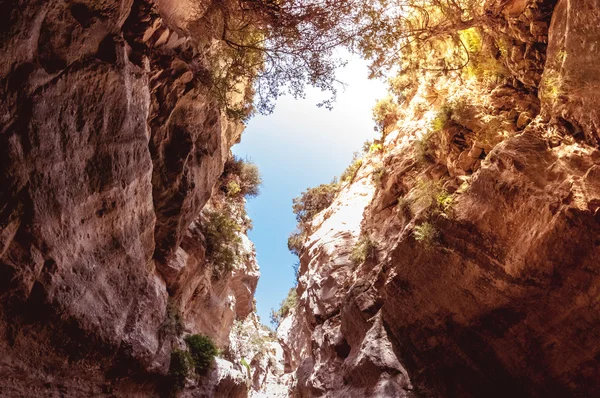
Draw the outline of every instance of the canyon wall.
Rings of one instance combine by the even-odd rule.
[[[287,370],[293,374],[291,397],[591,397],[600,395],[600,347],[596,332],[600,326],[600,153],[598,149],[598,26],[600,3],[594,0],[572,1],[489,1],[486,8],[493,24],[484,29],[492,38],[509,44],[499,57],[508,73],[503,79],[483,85],[480,80],[448,77],[423,78],[415,95],[399,110],[400,119],[379,147],[365,155],[361,167],[351,181],[344,183],[333,203],[312,221],[310,234],[302,247],[297,307],[283,320],[277,332],[283,346]],[[374,250],[359,263],[351,259],[362,236],[374,241]]]
[[[9,0],[0,2],[0,82],[3,94],[0,99],[0,352],[0,396],[157,396],[164,392],[172,348],[183,345],[181,332],[207,334],[222,348],[229,344],[229,333],[235,319],[243,319],[253,311],[253,296],[259,274],[252,245],[242,232],[244,258],[224,277],[215,280],[200,227],[203,221],[202,209],[228,206],[216,185],[232,145],[239,140],[244,124],[226,117],[210,92],[207,76],[217,48],[218,14],[212,2],[177,0]],[[220,360],[202,393],[192,385],[186,395],[246,396],[248,379],[241,365]],[[240,226],[246,224],[242,203],[233,207]],[[182,331],[173,332],[174,321]]]

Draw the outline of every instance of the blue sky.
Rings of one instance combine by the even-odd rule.
[[[287,238],[297,224],[291,208],[293,198],[309,187],[330,182],[334,176],[339,176],[350,163],[354,152],[360,149],[364,141],[375,137],[371,112],[376,100],[387,95],[384,82],[368,79],[367,63],[357,57],[350,60],[349,64],[338,72],[338,78],[347,84],[346,90],[340,90],[333,110],[329,111],[315,105],[327,96],[317,90],[309,88],[305,99],[295,100],[289,96],[281,97],[273,114],[266,116],[257,116],[250,120],[239,144],[232,148],[236,155],[249,158],[258,165],[264,182],[259,196],[247,202],[248,215],[252,218],[254,228],[248,235],[255,245],[261,274],[256,293],[258,313],[263,324],[268,324],[271,307],[277,309],[294,283],[293,265],[298,259],[287,250]]]

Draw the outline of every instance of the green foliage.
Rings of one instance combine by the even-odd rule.
[[[555,102],[559,96],[563,94],[563,80],[559,73],[550,69],[548,72],[544,73],[543,79],[540,86],[540,95],[542,100],[550,102]]]
[[[482,34],[477,27],[472,27],[458,32],[459,37],[469,54],[469,63],[465,70],[467,76],[472,76],[477,78],[481,81],[490,82],[496,82],[510,73],[501,61],[495,57],[491,50],[484,47]],[[503,51],[501,47],[497,47],[501,55]],[[498,41],[495,46],[499,46],[498,43],[503,43],[502,41]]]
[[[413,98],[416,92],[418,84],[415,74],[405,70],[401,70],[397,75],[392,77],[388,79],[389,89],[398,99],[399,104],[409,100]]]
[[[296,290],[295,286],[289,290],[287,297],[281,302],[279,310],[275,311],[274,309],[271,310],[270,319],[272,325],[276,328],[278,327],[282,319],[288,315],[291,309],[295,308],[297,305],[297,299],[298,299]]]
[[[302,224],[307,224],[320,212],[330,206],[339,190],[339,185],[335,180],[329,184],[322,184],[314,188],[309,188],[298,197],[293,199],[293,204],[292,208],[301,229],[302,229]]]
[[[377,187],[381,187],[382,182],[382,178],[385,172],[385,168],[383,167],[379,167],[375,169],[374,170],[372,176],[372,180]]]
[[[354,247],[351,254],[350,259],[355,265],[359,265],[363,263],[368,260],[372,261],[376,260],[377,244],[371,238],[367,236],[362,236],[357,242]]]
[[[185,336],[185,341],[189,351],[189,354],[193,361],[194,368],[197,374],[205,374],[207,370],[209,370],[213,362],[215,357],[218,353],[218,349],[212,340],[208,336],[197,334]]]
[[[372,110],[373,114],[373,119],[376,124],[377,128],[381,133],[383,138],[394,128],[396,123],[399,119],[398,112],[398,105],[391,95],[390,95],[378,101]]]
[[[359,159],[355,157],[350,165],[346,168],[340,177],[341,182],[353,182],[354,178],[355,178],[358,171],[362,165],[363,161],[362,159]]]
[[[421,163],[425,163],[433,161],[435,156],[434,147],[432,140],[435,133],[435,130],[429,130],[419,139],[414,142],[415,160]]]
[[[171,354],[169,369],[169,376],[171,383],[172,393],[181,390],[185,385],[186,378],[189,376],[194,366],[192,357],[188,351],[175,349]]]
[[[496,41],[495,42],[496,48],[498,49],[501,58],[507,58],[510,56],[509,51],[512,46],[512,44],[506,39],[502,37],[501,37]]]
[[[288,315],[289,311],[297,305],[297,293],[295,288],[291,288],[289,291],[287,296],[281,304],[279,311],[279,312],[283,318],[284,317]]]
[[[246,368],[248,376],[250,377],[251,375],[251,369],[249,364],[246,360],[245,358],[242,358],[240,362],[242,366],[243,365]]]
[[[293,254],[299,257],[300,257],[301,252],[304,242],[306,238],[305,234],[301,232],[293,232],[288,238],[288,243],[287,241],[289,251]]]
[[[453,123],[453,116],[457,116],[460,115],[465,116],[468,111],[467,104],[462,100],[445,102],[439,109],[430,123],[429,130],[423,134],[420,140],[415,141],[415,159],[420,162],[432,162],[435,157],[435,148],[434,139],[439,132],[450,127]]]
[[[262,179],[257,165],[246,159],[242,159],[232,155],[225,163],[224,170],[221,179],[221,189],[226,193],[228,197],[238,198],[245,197],[254,197],[259,195],[262,183]]]
[[[207,256],[213,265],[213,277],[218,280],[233,270],[235,264],[239,259],[241,249],[242,241],[239,235],[240,227],[232,217],[230,213],[225,210],[221,212],[217,211],[206,211],[205,218],[201,225],[201,230],[206,240],[206,250]]]
[[[400,197],[398,199],[396,207],[398,215],[407,219],[411,217],[411,204],[412,202],[406,197]]]
[[[428,246],[432,245],[435,241],[438,238],[439,234],[436,228],[429,222],[423,222],[423,223],[414,227],[413,234],[416,240]]]
[[[241,188],[238,182],[234,180],[231,180],[227,183],[226,188],[226,193],[228,197],[234,197],[238,196],[239,193],[241,193]]]
[[[379,152],[383,150],[383,145],[380,143],[373,143],[369,148],[369,153]]]
[[[216,96],[231,117],[244,118],[252,113],[251,100],[255,93],[257,111],[270,114],[277,98],[287,91],[296,97],[302,97],[306,85],[312,85],[333,95],[321,104],[329,107],[336,94],[335,70],[345,63],[336,57],[336,47],[343,46],[371,61],[371,76],[378,76],[395,67],[410,73],[421,70],[442,74],[459,71],[470,62],[469,49],[474,42],[466,45],[461,41],[461,36],[472,41],[470,27],[483,25],[488,18],[480,0],[437,1],[427,0],[412,3],[378,0],[358,2],[346,0],[333,1],[307,0],[272,1],[271,0],[215,1],[211,8],[219,18],[219,24],[203,21],[192,24],[200,34],[215,25],[220,28],[212,34],[221,40],[221,53],[208,57],[215,64],[210,67],[210,80],[215,88]],[[246,100],[237,102],[232,99],[240,96]],[[204,18],[209,21],[215,18]]]
[[[482,37],[477,28],[471,27],[472,28],[465,29],[458,32],[460,38],[467,49],[471,54],[476,54],[481,52],[483,43],[482,41]]]
[[[447,192],[443,187],[441,181],[434,181],[427,179],[422,179],[417,182],[415,193],[416,199],[416,203],[423,207],[429,209],[435,213],[445,212],[450,209],[453,203],[453,195]]]
[[[449,103],[446,103],[441,106],[431,124],[431,130],[434,132],[438,132],[446,128],[450,125],[453,109]]]
[[[437,193],[436,198],[436,202],[441,210],[445,211],[449,209],[452,205],[454,200],[454,196],[446,191],[445,189],[442,189]]]
[[[176,303],[173,298],[169,297],[169,300],[167,306],[167,316],[162,326],[163,330],[166,335],[175,336],[179,336],[183,333],[184,329],[183,318],[181,313]]]

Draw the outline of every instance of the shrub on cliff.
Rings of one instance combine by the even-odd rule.
[[[344,171],[340,177],[341,182],[348,182],[352,183],[355,178],[358,171],[362,165],[363,161],[362,159],[359,159],[357,154],[355,154],[355,155],[352,162]]]
[[[161,327],[162,332],[170,336],[179,336],[183,333],[184,329],[183,317],[177,305],[177,303],[171,296],[169,298],[166,311],[167,315]]]
[[[368,260],[376,260],[376,255],[377,247],[376,242],[372,240],[369,236],[362,236],[357,242],[354,247],[351,254],[350,259],[355,265],[359,265],[363,263]]]
[[[317,214],[331,205],[339,190],[339,185],[335,180],[328,184],[322,184],[313,188],[309,188],[298,197],[293,199],[293,204],[292,208],[297,220],[301,228],[303,224],[309,223]]]
[[[245,197],[256,197],[260,192],[260,187],[262,184],[262,179],[259,171],[258,166],[246,159],[237,158],[234,154],[226,161],[221,178],[221,190],[226,193],[228,197],[238,198]]]
[[[427,246],[431,246],[435,242],[439,235],[439,233],[435,227],[429,222],[424,222],[414,227],[413,234],[415,240],[421,242]]]
[[[274,309],[271,310],[270,319],[272,325],[276,328],[278,327],[282,319],[286,317],[289,313],[297,304],[297,292],[295,286],[289,290],[287,297],[281,302],[280,307],[276,312]]]
[[[196,334],[187,336],[184,340],[187,346],[187,350],[174,349],[171,354],[169,369],[169,377],[171,385],[171,396],[175,396],[178,391],[184,388],[186,379],[194,372],[199,375],[203,375],[210,369],[215,357],[218,353],[218,349],[212,340],[208,336]]]
[[[381,187],[382,185],[382,179],[385,173],[385,167],[381,166],[374,169],[372,174],[371,176],[372,180],[376,187]]]
[[[383,138],[391,131],[392,131],[396,123],[399,119],[398,112],[398,104],[391,95],[390,95],[377,102],[373,109],[373,120],[375,121],[377,128],[381,133]]]
[[[173,396],[175,392],[184,388],[186,380],[194,366],[193,359],[188,351],[175,349],[171,354],[169,369],[169,376],[171,384],[171,390]]]
[[[205,212],[205,218],[201,225],[201,230],[206,240],[206,252],[208,260],[213,264],[213,278],[219,279],[230,272],[239,258],[241,250],[242,241],[239,235],[240,227],[227,210],[222,211],[209,211]]]
[[[416,140],[414,144],[414,149],[415,159],[417,162],[424,163],[433,162],[435,157],[434,146],[432,139],[435,132],[432,129],[423,134],[420,139]]]
[[[214,359],[218,353],[218,350],[214,342],[208,336],[197,334],[185,336],[185,341],[189,351],[190,356],[193,361],[193,365],[196,373],[201,375],[206,373],[206,372],[211,366],[214,361]]]
[[[446,214],[452,207],[454,199],[454,196],[447,191],[443,186],[443,182],[426,179],[420,179],[417,182],[414,192],[415,199],[414,201],[415,205],[422,209],[427,209],[428,214]]]
[[[289,251],[293,254],[299,257],[306,237],[304,233],[297,231],[292,233],[291,233],[289,237],[287,242]]]
[[[398,216],[405,219],[410,219],[412,213],[411,206],[412,203],[411,199],[403,196],[398,198],[396,207]]]

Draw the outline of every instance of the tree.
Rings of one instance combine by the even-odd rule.
[[[360,54],[371,62],[371,77],[377,77],[394,67],[399,66],[407,73],[421,69],[444,72],[463,69],[469,62],[469,52],[458,32],[474,26],[481,26],[488,19],[479,1],[472,0],[236,0],[214,2],[222,19],[220,38],[225,45],[213,78],[224,102],[228,101],[227,94],[253,81],[257,110],[262,113],[271,113],[275,99],[286,91],[297,97],[302,97],[307,84],[331,93],[331,97],[320,104],[330,108],[339,83],[335,77],[335,70],[345,63],[334,55],[336,48],[343,47]],[[251,111],[245,108],[235,109],[230,107],[229,111],[247,116]]]

